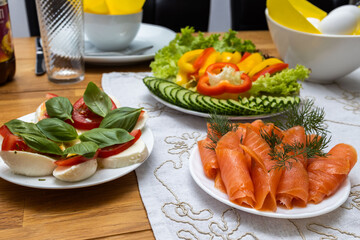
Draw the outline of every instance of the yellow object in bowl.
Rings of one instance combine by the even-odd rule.
[[[286,27],[296,30],[304,32],[320,34],[321,32],[308,21],[307,18],[315,18],[321,20],[328,14],[309,2],[305,0],[267,0],[267,6],[270,17],[280,24]]]
[[[142,8],[145,2],[145,0],[84,0],[84,11],[88,13],[99,14],[119,15],[126,14],[133,14],[141,11]]]

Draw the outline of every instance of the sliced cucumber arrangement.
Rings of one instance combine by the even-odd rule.
[[[279,112],[284,110],[290,106],[293,105],[299,104],[300,100],[299,96],[268,96],[264,95],[260,97],[238,98],[239,100],[228,99],[228,100],[215,98],[208,96],[202,95],[196,92],[184,88],[173,82],[167,80],[154,77],[144,77],[143,82],[152,93],[164,100],[175,105],[191,110],[207,113],[215,113],[223,115],[245,116],[252,115],[259,115]]]

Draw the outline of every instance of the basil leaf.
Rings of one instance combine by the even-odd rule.
[[[55,97],[50,99],[45,102],[46,110],[49,116],[54,118],[58,118],[62,120],[66,120],[67,119],[71,120],[73,123],[72,116],[73,107],[68,98],[62,97]]]
[[[76,139],[78,136],[76,129],[72,126],[57,118],[48,118],[40,121],[36,124],[37,126],[46,137],[56,142],[61,142],[70,141]]]
[[[104,117],[110,112],[112,107],[112,103],[110,97],[105,93],[98,88],[93,82],[89,82],[88,86],[87,87],[83,96],[84,101],[86,105],[91,111],[100,116]]]
[[[77,144],[65,149],[64,153],[65,155],[70,154],[74,154],[81,155],[87,158],[91,158],[94,157],[95,154],[98,149],[99,148],[97,144],[93,142],[82,142],[78,144]]]
[[[20,136],[24,139],[25,143],[31,148],[39,152],[43,153],[59,155],[63,155],[63,152],[58,145],[54,142],[46,138],[28,134],[21,134]]]
[[[42,133],[34,123],[25,122],[21,120],[15,119],[5,123],[5,124],[13,134],[17,135],[22,134],[30,134],[42,137],[44,137],[44,133],[43,135]]]
[[[121,144],[129,141],[135,138],[126,131],[126,130],[118,128],[109,129],[101,128],[96,128],[85,132],[79,136],[79,139],[83,142],[90,141],[95,143],[100,147],[98,148],[102,148],[110,146],[117,144]]]
[[[112,110],[109,114],[105,116],[100,125],[101,128],[122,128],[130,132],[132,131],[136,124],[142,110],[141,108],[138,109],[126,107],[116,109]]]

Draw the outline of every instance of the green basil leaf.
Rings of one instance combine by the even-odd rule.
[[[112,107],[112,103],[110,97],[105,93],[98,88],[93,82],[89,82],[84,94],[83,97],[85,104],[89,107],[91,111],[100,116],[104,117],[110,112]]]
[[[5,124],[13,134],[17,135],[22,134],[30,134],[42,137],[44,137],[44,133],[43,135],[42,133],[34,123],[25,122],[21,120],[15,119],[5,123]]]
[[[25,143],[31,148],[39,152],[48,154],[63,155],[63,152],[58,145],[54,142],[46,138],[28,134],[21,134],[20,136],[24,139]]]
[[[46,137],[56,142],[61,142],[70,141],[76,139],[78,136],[76,129],[72,126],[57,118],[48,118],[40,121],[36,124],[37,126]]]
[[[70,154],[74,154],[81,155],[87,158],[91,158],[94,157],[95,154],[98,149],[99,148],[97,144],[93,142],[81,142],[78,144],[76,144],[70,147],[65,149],[64,153],[65,155]]]
[[[55,97],[50,99],[45,102],[46,108],[46,110],[49,116],[53,118],[58,118],[62,120],[66,120],[68,119],[72,121],[73,123],[72,116],[73,107],[68,98],[62,97]]]
[[[108,129],[100,128],[96,128],[85,132],[79,136],[79,139],[83,142],[90,141],[95,143],[100,147],[98,148],[102,148],[110,146],[117,144],[121,144],[129,141],[135,138],[126,131],[126,130],[118,128]]]
[[[122,128],[130,132],[132,131],[136,124],[142,110],[142,108],[137,109],[128,107],[124,107],[112,110],[109,114],[105,116],[100,125],[101,128]]]

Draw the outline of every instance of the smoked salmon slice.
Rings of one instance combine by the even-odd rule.
[[[288,209],[292,209],[294,205],[296,206],[305,207],[307,204],[309,192],[309,178],[306,167],[307,167],[306,158],[302,155],[294,157],[295,159],[288,160],[288,168],[285,168],[282,176],[279,183],[276,196],[277,201]],[[304,128],[300,126],[296,126],[285,131],[283,133],[284,136],[283,141],[284,144],[293,144],[297,143],[302,144],[305,148],[306,140],[306,136]]]
[[[209,148],[212,142],[209,138],[206,138],[203,140],[198,141],[198,147],[205,175],[211,179],[215,179],[217,172],[219,168],[217,160],[215,151],[214,150]]]
[[[221,177],[225,186],[228,195],[230,200],[242,206],[250,207],[254,207],[255,203],[254,188],[253,184],[245,158],[244,153],[241,149],[234,150],[227,148],[216,147],[216,154],[218,161],[220,169]]]
[[[277,207],[276,198],[276,191],[282,172],[281,170],[277,170],[273,169],[274,163],[269,155],[270,151],[270,147],[266,142],[257,132],[252,129],[248,127],[246,131],[246,136],[243,144],[254,152],[263,162],[265,166],[264,170],[255,160],[253,166],[252,164],[251,174],[254,185],[256,202],[255,208],[259,210],[268,211],[276,211]]]
[[[217,174],[214,180],[214,184],[215,188],[216,188],[221,191],[221,192],[226,193],[226,188],[221,177],[220,168],[217,172]]]
[[[347,144],[336,144],[329,152],[327,157],[320,157],[312,159],[307,168],[309,176],[309,202],[312,202],[316,204],[322,201],[326,197],[330,196],[337,191],[337,190],[345,180],[350,171],[353,167],[357,161],[357,154],[355,149],[351,146]]]

